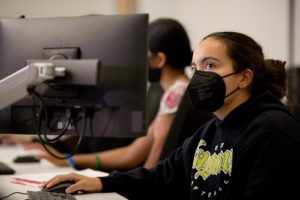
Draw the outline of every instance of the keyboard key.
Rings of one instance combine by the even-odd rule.
[[[27,191],[28,197],[29,200],[76,200],[76,199],[73,195],[65,193],[56,193],[52,192],[34,191]]]

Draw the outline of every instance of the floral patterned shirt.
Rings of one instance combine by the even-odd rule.
[[[159,113],[158,113],[159,115],[170,114],[174,113],[178,110],[179,104],[187,88],[188,82],[178,81],[176,81],[163,95],[160,104]]]

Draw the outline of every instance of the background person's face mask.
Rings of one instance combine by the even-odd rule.
[[[188,91],[193,105],[195,109],[203,111],[213,112],[217,110],[223,106],[225,98],[237,91],[240,88],[238,87],[227,95],[226,96],[226,86],[223,78],[236,74],[235,72],[229,74],[222,77],[214,72],[196,70],[188,86]]]
[[[154,66],[156,57],[158,55],[151,53],[149,50],[148,55],[148,81],[151,83],[159,82],[161,77],[161,68],[158,68]]]
[[[159,82],[161,77],[161,69],[152,69],[150,66],[148,69],[148,80],[150,83]]]

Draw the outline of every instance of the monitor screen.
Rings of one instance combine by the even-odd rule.
[[[291,105],[288,104],[288,105],[295,116],[296,122],[297,120],[300,124],[300,85],[299,87],[300,79],[300,66],[291,66],[287,68],[288,82],[288,97]]]
[[[40,100],[29,95],[0,110],[0,133],[24,133],[32,134],[38,130],[52,134],[61,133],[63,129],[66,133],[78,134],[84,131],[85,135],[101,137],[138,137],[145,133],[145,104],[147,81],[147,37],[148,15],[144,14],[134,14],[130,15],[100,15],[73,17],[43,18],[13,19],[0,19],[0,80],[7,77],[31,63],[50,61],[66,69],[66,76],[39,84],[34,87],[35,93],[39,95]]]

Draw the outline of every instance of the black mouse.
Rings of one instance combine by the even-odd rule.
[[[16,163],[35,163],[40,162],[40,160],[36,158],[32,155],[25,155],[23,156],[17,156],[13,161]]]
[[[41,191],[48,192],[63,193],[67,193],[65,192],[66,188],[67,188],[71,185],[75,183],[76,182],[69,181],[65,181],[67,182],[62,182],[57,184],[50,188],[42,188]],[[73,192],[72,194],[74,194]]]

